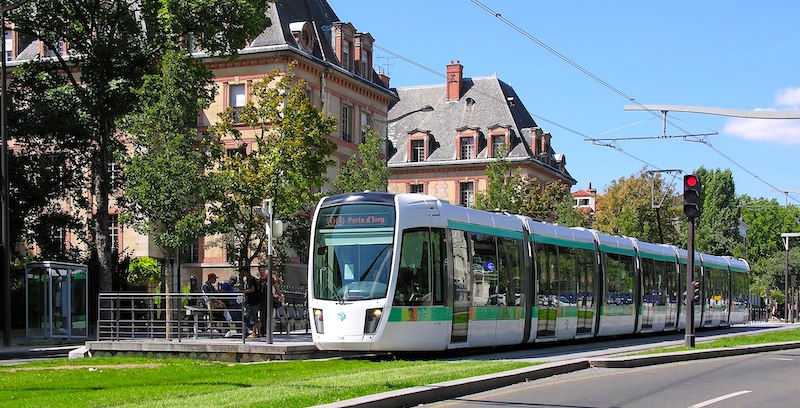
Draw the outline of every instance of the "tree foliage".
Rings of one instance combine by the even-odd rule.
[[[739,198],[741,207],[742,219],[749,227],[746,234],[746,242],[743,257],[755,263],[762,259],[770,257],[776,253],[784,251],[783,239],[781,237],[781,233],[800,232],[800,208],[793,206],[789,207],[780,205],[775,199],[754,198],[744,195]],[[791,244],[796,245],[800,244],[792,240]]]
[[[109,165],[115,155],[123,152],[123,146],[116,133],[122,119],[137,103],[137,91],[143,83],[144,76],[156,72],[165,52],[179,47],[189,38],[210,54],[233,54],[264,29],[267,22],[265,12],[268,0],[147,1],[132,3],[118,0],[100,2],[49,0],[24,3],[6,16],[23,39],[40,40],[44,50],[53,56],[49,59],[38,59],[15,69],[16,96],[29,95],[13,105],[21,113],[17,116],[31,121],[17,126],[27,128],[29,138],[54,151],[68,153],[79,166],[84,187],[91,186],[95,247],[100,267],[100,291],[111,291],[112,260],[108,222],[109,197],[113,190]],[[56,127],[63,138],[47,137],[55,132],[50,127]],[[62,44],[69,44],[69,55],[62,55]],[[23,137],[23,133],[12,133],[11,138]],[[59,102],[59,109],[47,105]],[[3,1],[4,6],[13,2]]]
[[[358,145],[358,153],[350,157],[340,170],[332,184],[330,194],[367,191],[386,192],[390,173],[386,163],[381,154],[382,148],[386,142],[374,130],[367,128],[364,142]]]
[[[661,243],[679,243],[679,233],[672,220],[678,219],[681,210],[678,205],[679,199],[675,192],[674,184],[663,179],[660,173],[650,173],[643,169],[639,173],[613,181],[602,197],[598,197],[594,223],[594,227],[604,233],[634,237],[643,241]],[[652,208],[653,202],[661,204],[658,211]]]
[[[123,126],[130,136],[134,148],[125,170],[124,196],[120,200],[126,210],[121,220],[132,225],[137,232],[151,237],[167,258],[176,257],[176,249],[187,246],[199,237],[213,231],[206,221],[206,204],[215,197],[216,192],[212,179],[203,169],[211,163],[213,151],[219,149],[215,144],[199,140],[196,128],[196,114],[212,102],[215,92],[211,75],[200,60],[194,59],[182,52],[174,51],[166,53],[162,62],[160,75],[147,75],[139,92],[139,103],[134,111],[125,118]],[[171,275],[165,283],[172,283]]]
[[[257,130],[252,134],[244,135],[233,127],[233,112],[229,110],[210,131],[218,138],[229,136],[242,146],[252,142],[251,151],[228,155],[220,159],[214,175],[224,196],[210,206],[209,214],[224,232],[228,233],[228,245],[234,247],[236,252],[233,262],[236,266],[247,266],[261,254],[265,244],[264,221],[253,208],[261,206],[263,198],[272,198],[275,218],[287,218],[308,209],[310,203],[318,201],[328,167],[334,165],[330,156],[335,149],[335,144],[327,138],[335,130],[336,120],[311,104],[306,95],[306,82],[295,78],[291,67],[285,72],[275,70],[263,79],[253,84],[250,102],[237,114],[241,122]]]
[[[735,186],[732,173],[729,169],[724,170],[718,169],[712,170],[701,167],[695,171],[702,184],[701,198],[702,202],[702,213],[698,220],[695,239],[695,247],[697,251],[721,256],[734,254],[736,246],[742,241],[738,230],[740,215],[739,204],[735,194]]]
[[[564,184],[558,181],[553,181],[543,185],[535,179],[522,178],[519,169],[513,169],[511,162],[505,159],[505,150],[498,150],[498,157],[488,164],[485,171],[487,178],[487,189],[477,193],[476,198],[475,208],[487,210],[499,209],[526,216],[539,220],[561,223],[568,226],[588,226],[588,218],[583,214],[575,211],[572,207],[572,201],[568,190]]]

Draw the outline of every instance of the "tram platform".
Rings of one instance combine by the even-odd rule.
[[[313,343],[310,334],[303,333],[273,334],[273,340],[270,344],[265,336],[251,339],[233,338],[218,338],[146,339],[87,341],[84,346],[70,353],[70,358],[110,356],[187,358],[236,362],[251,362],[275,360],[304,360],[347,356],[347,353],[337,353],[318,350]]]

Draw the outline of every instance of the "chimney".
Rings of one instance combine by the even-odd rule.
[[[458,59],[454,64],[452,60],[447,66],[447,78],[446,91],[447,101],[456,101],[460,99],[461,93],[461,86],[463,71],[463,67]]]
[[[390,77],[389,77],[382,72],[381,71],[378,75],[379,79],[384,86],[384,87],[389,88],[390,81]]]
[[[551,138],[551,134],[549,133],[543,133],[542,137],[541,138],[541,142],[540,153],[544,152],[545,153],[549,153],[550,142]]]

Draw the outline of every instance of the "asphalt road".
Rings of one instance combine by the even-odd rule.
[[[467,407],[484,408],[488,407],[563,408],[635,407],[658,408],[689,407],[693,408],[710,407],[741,408],[800,407],[800,395],[797,391],[800,377],[800,351],[793,350],[652,366],[635,369],[607,369],[595,368],[497,389],[483,393],[471,395],[430,405],[432,407]]]

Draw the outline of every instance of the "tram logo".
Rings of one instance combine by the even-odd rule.
[[[346,314],[342,311],[340,311],[337,315],[337,316],[340,321],[344,321],[346,317]]]
[[[327,218],[326,223],[327,226],[331,227],[339,225],[343,225],[345,221],[343,217],[339,216],[332,216]]]

